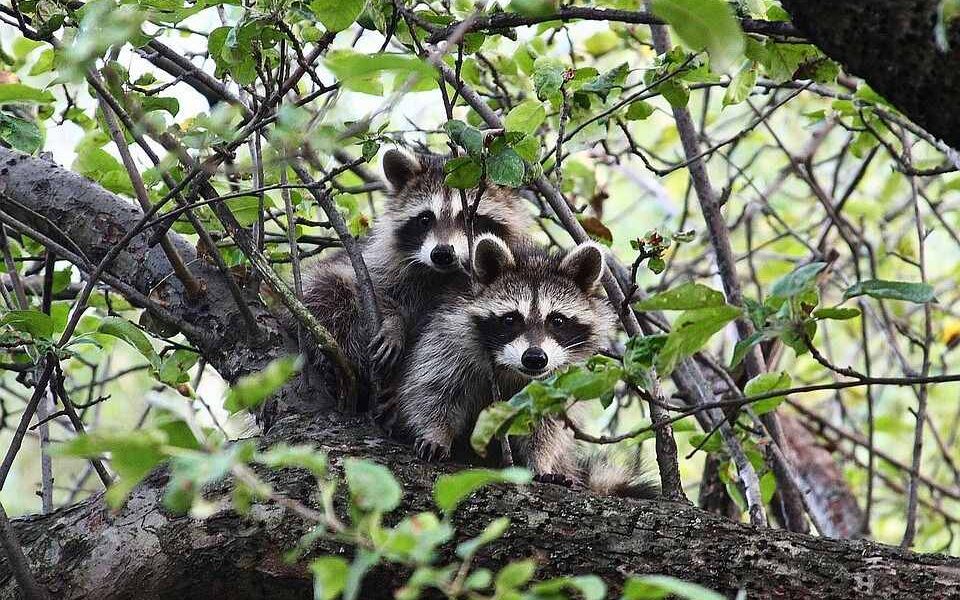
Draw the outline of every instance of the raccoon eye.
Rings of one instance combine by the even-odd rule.
[[[433,223],[435,218],[432,212],[425,212],[418,215],[417,219],[420,225],[425,228],[430,227]]]
[[[566,318],[562,314],[554,313],[549,315],[547,321],[550,326],[554,328],[560,328],[564,326],[567,322]]]
[[[514,312],[512,312],[501,316],[500,319],[502,324],[509,327],[514,325],[518,323],[520,318],[518,314]]]

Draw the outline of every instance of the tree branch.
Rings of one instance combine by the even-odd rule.
[[[509,12],[497,13],[486,16],[475,17],[469,25],[465,27],[462,21],[455,22],[431,34],[427,41],[433,45],[447,39],[453,32],[462,29],[462,34],[478,31],[497,33],[523,26],[527,26],[552,21],[566,21],[579,20],[619,22],[633,24],[665,24],[662,20],[648,12],[584,7],[565,7],[553,13],[532,16]],[[800,33],[791,23],[766,21],[746,18],[741,20],[741,26],[745,32],[780,37],[799,37]]]
[[[262,331],[262,336],[251,336],[245,328],[235,327],[241,318],[224,276],[215,267],[199,257],[191,243],[172,232],[167,233],[173,246],[205,288],[206,293],[201,302],[191,302],[181,280],[171,276],[172,267],[160,246],[149,246],[152,232],[148,229],[133,238],[107,269],[107,273],[163,306],[166,315],[175,317],[191,327],[183,329],[187,338],[225,379],[232,381],[245,374],[258,371],[274,359],[296,350],[296,342],[283,330],[278,321],[254,295],[250,294],[246,303]],[[139,207],[104,190],[97,185],[48,161],[0,147],[0,210],[96,263],[143,218]],[[292,382],[278,395],[281,405],[309,411],[319,408],[315,395],[302,393],[297,382]]]
[[[456,543],[478,534],[491,519],[507,516],[512,523],[506,535],[477,556],[477,566],[495,569],[513,558],[540,556],[538,576],[594,572],[607,581],[615,593],[628,573],[661,573],[696,581],[731,597],[744,588],[750,597],[817,598],[827,597],[944,598],[960,592],[960,559],[938,555],[920,555],[874,543],[831,540],[738,524],[683,504],[599,497],[553,485],[492,488],[463,503],[455,520],[459,535],[443,552],[451,554]],[[309,597],[310,582],[304,567],[286,564],[281,558],[307,528],[303,519],[278,504],[258,505],[247,518],[224,510],[202,520],[171,515],[161,507],[165,474],[160,471],[135,490],[127,507],[112,513],[98,497],[47,516],[16,520],[13,527],[40,582],[62,598],[158,598],[213,597],[286,599]],[[280,420],[261,442],[313,443],[326,450],[335,469],[346,456],[374,460],[391,468],[402,484],[406,496],[399,512],[405,515],[432,509],[432,488],[436,477],[457,467],[425,465],[407,448],[385,440],[365,419],[328,414],[309,420],[292,416]],[[307,472],[290,470],[265,475],[277,493],[310,506],[316,506],[315,483]],[[360,597],[371,600],[388,599],[407,575],[396,566],[378,566],[367,577]],[[0,600],[17,596],[8,563],[0,564]],[[319,554],[350,554],[342,543],[319,540],[313,550]],[[230,492],[226,482],[211,490],[211,494]]]

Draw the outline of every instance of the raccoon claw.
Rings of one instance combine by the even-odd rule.
[[[424,439],[418,439],[415,444],[415,450],[419,458],[428,462],[440,462],[449,458],[450,452],[449,448]]]
[[[371,358],[372,365],[376,371],[382,374],[389,373],[393,368],[401,355],[402,349],[402,341],[392,332],[382,328],[374,337],[369,345],[369,349],[372,353]]]
[[[577,485],[577,481],[573,478],[564,474],[546,473],[534,474],[533,481],[540,483],[544,483],[563,486],[563,487],[572,488]]]

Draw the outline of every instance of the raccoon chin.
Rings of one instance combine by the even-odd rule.
[[[531,371],[522,368],[511,367],[515,372],[519,374],[524,378],[530,380],[544,380],[555,372],[557,369],[549,369],[537,372]]]

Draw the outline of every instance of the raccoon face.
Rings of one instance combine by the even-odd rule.
[[[384,173],[393,191],[388,211],[393,223],[394,247],[402,257],[404,263],[415,264],[443,273],[463,271],[470,257],[460,193],[444,184],[443,157],[431,155],[413,156],[397,150],[389,150],[383,158]],[[492,188],[481,200],[474,221],[474,230],[477,235],[487,233],[507,239],[522,234],[531,221],[519,198],[499,188]],[[468,202],[473,200],[475,192],[467,191]]]
[[[611,312],[605,300],[596,294],[604,266],[603,253],[598,246],[588,243],[577,246],[561,257],[533,247],[519,247],[515,253],[497,237],[485,236],[477,240],[474,252],[474,269],[479,285],[470,309],[475,334],[497,366],[509,369],[526,378],[544,378],[558,369],[593,356],[612,323]]]

